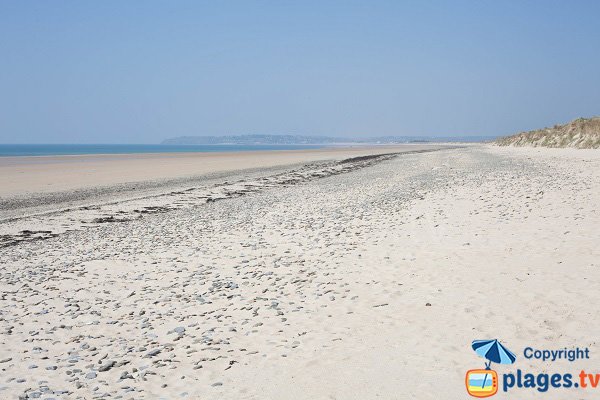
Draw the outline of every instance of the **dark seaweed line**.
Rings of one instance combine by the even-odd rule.
[[[221,198],[207,198],[206,203],[229,199],[243,196],[249,193],[254,193],[277,186],[291,186],[319,179],[359,170],[396,157],[402,155],[426,153],[442,150],[442,148],[436,149],[426,149],[394,153],[388,153],[354,157],[330,163],[311,163],[297,169],[270,176],[265,178],[275,178],[287,176],[319,168],[323,168],[326,172],[315,172],[301,179],[285,179],[270,185],[258,186],[248,190],[227,192],[227,197]],[[0,235],[0,248],[16,245],[20,243],[47,239],[59,236],[59,234],[48,231],[35,231],[25,230],[15,235]],[[112,216],[94,219],[94,224],[126,222],[141,218],[143,214],[151,214],[162,213],[178,209],[166,207],[146,207],[144,211],[134,210],[137,214],[137,218],[116,218]],[[127,201],[160,197],[192,191],[200,188],[190,188],[172,192],[126,200]],[[68,207],[67,209],[40,214],[35,216],[52,215],[58,215],[74,210]],[[32,217],[30,216],[12,218],[1,222],[9,222]],[[125,201],[103,203],[102,205],[114,205]],[[341,169],[327,170],[327,168],[333,168],[337,166],[346,166]],[[79,209],[88,209],[95,206],[87,206],[79,207]],[[446,147],[451,150],[458,147]],[[223,186],[223,184],[218,184],[213,187]],[[244,181],[231,182],[235,183],[243,183]]]

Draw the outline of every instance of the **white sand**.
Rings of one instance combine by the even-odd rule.
[[[420,154],[407,154],[346,173],[292,185],[276,186],[221,201],[144,216],[137,220],[74,231],[47,240],[27,242],[1,249],[0,396],[7,399],[49,388],[42,398],[101,398],[105,393],[125,398],[260,399],[465,399],[464,373],[484,363],[469,347],[473,339],[498,338],[518,355],[518,364],[494,368],[501,374],[519,368],[534,372],[577,372],[584,368],[597,372],[599,319],[595,318],[600,279],[600,151],[473,147]],[[525,346],[553,349],[573,346],[590,347],[591,361],[543,363],[521,357]],[[547,398],[597,398],[595,390],[570,392],[547,392]],[[515,390],[504,397],[541,398],[537,390]]]

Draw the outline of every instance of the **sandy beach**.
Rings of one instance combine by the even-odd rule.
[[[114,186],[120,184],[177,180],[210,174],[261,168],[282,166],[324,160],[336,160],[367,155],[390,153],[412,149],[432,148],[437,146],[425,145],[383,145],[379,146],[327,147],[321,149],[211,153],[165,153],[143,154],[93,155],[0,157],[0,197],[9,197],[63,191],[73,191],[102,186]]]
[[[409,146],[227,155],[169,155],[70,157],[18,161],[0,160],[0,201],[3,205],[0,226],[0,398],[83,399],[119,398],[137,399],[466,399],[465,371],[485,365],[470,348],[474,339],[499,338],[518,355],[515,366],[497,366],[496,371],[579,372],[582,368],[597,372],[599,319],[594,316],[600,288],[600,152],[593,150],[416,145]],[[522,357],[527,346],[545,349],[588,347],[592,355],[590,360],[544,362]],[[516,389],[510,394],[522,399],[541,398],[537,390]],[[569,393],[580,399],[597,399],[598,388]]]

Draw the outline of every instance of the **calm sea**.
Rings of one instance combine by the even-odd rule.
[[[175,145],[131,144],[15,144],[0,144],[0,157],[13,156],[40,156],[63,155],[104,154],[159,153],[184,152],[235,152],[269,150],[287,150],[310,149],[324,147],[323,145],[207,145]]]

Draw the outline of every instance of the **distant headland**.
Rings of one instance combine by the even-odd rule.
[[[481,136],[455,136],[451,137],[419,136],[392,136],[370,137],[359,138],[353,137],[311,136],[297,135],[278,135],[256,134],[249,134],[247,135],[205,136],[182,136],[163,140],[160,144],[171,145],[221,145],[225,144],[244,145],[299,145],[322,144],[383,144],[406,143],[449,142],[480,142],[493,140],[495,137]]]

